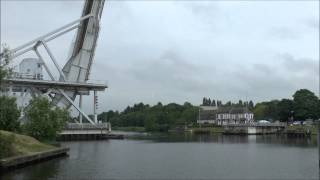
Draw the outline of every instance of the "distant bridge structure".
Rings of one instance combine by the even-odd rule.
[[[239,124],[229,124],[223,125],[225,132],[225,134],[272,134],[277,133],[284,130],[287,126],[287,124],[285,123],[263,123],[251,122],[253,123]]]
[[[43,96],[48,97],[54,105],[68,108],[72,105],[79,113],[79,118],[78,127],[86,127],[83,123],[83,117],[91,124],[90,127],[95,127],[101,129],[106,129],[110,130],[110,124],[99,124],[97,118],[97,91],[104,91],[108,86],[104,83],[88,83],[90,71],[92,66],[96,47],[100,29],[100,21],[105,0],[85,0],[82,12],[82,16],[78,19],[24,44],[14,49],[2,52],[0,55],[0,62],[9,57],[9,60],[16,60],[16,58],[33,51],[39,61],[39,65],[44,68],[50,79],[48,81],[41,78],[25,78],[21,76],[14,76],[6,78],[4,81],[7,85],[9,89],[9,96],[13,88],[23,88],[28,90],[32,97]],[[55,56],[52,52],[47,43],[75,29],[76,31],[75,41],[71,45],[71,53],[63,67],[60,66]],[[93,91],[94,95],[94,105],[93,110],[94,117],[90,118],[82,109],[82,95],[90,95],[90,91]],[[56,77],[48,65],[49,62],[53,63],[55,68],[58,72],[59,79],[54,77]],[[43,57],[39,50],[39,46],[43,48],[49,57],[49,61]],[[79,104],[75,103],[76,96],[79,96]]]

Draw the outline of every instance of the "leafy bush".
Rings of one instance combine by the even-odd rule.
[[[69,111],[68,113],[67,109],[62,109],[58,107],[54,107],[46,98],[42,97],[38,98],[36,98],[31,101],[30,106],[26,112],[27,120],[26,124],[24,126],[24,130],[25,130],[27,134],[40,140],[54,140],[59,132],[62,130],[65,125],[65,124],[70,118]]]
[[[20,111],[19,111],[16,103],[16,99],[11,97],[5,96],[0,96],[0,128],[1,130],[14,131],[18,131],[20,128],[20,124],[18,120],[18,119],[20,115]]]

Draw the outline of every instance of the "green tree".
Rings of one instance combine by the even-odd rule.
[[[18,120],[20,113],[17,107],[16,100],[15,98],[9,97],[1,94],[0,99],[0,129],[10,131],[18,131],[20,128],[20,124]],[[7,77],[10,73],[11,71],[9,67],[8,68],[10,56],[9,49],[10,48],[4,47],[3,50],[3,54],[1,54],[0,61],[0,91],[6,90],[6,87],[3,81],[3,79]]]
[[[216,102],[213,98],[211,105],[212,106],[216,106]]]
[[[198,108],[196,107],[188,107],[190,108],[186,108],[181,114],[181,119],[182,119],[188,124],[192,123],[196,123],[197,118],[198,114]]]
[[[68,113],[67,109],[62,109],[58,107],[55,107],[51,104],[50,103],[48,99],[44,97],[40,97],[32,100],[28,109],[26,112],[27,121],[24,126],[24,128],[27,134],[41,140],[54,140],[58,134],[63,128],[65,124],[70,118],[69,111]]]
[[[4,90],[1,88],[4,88],[4,84],[3,79],[7,77],[9,74],[10,76],[11,70],[8,66],[10,61],[10,51],[8,47],[4,46],[3,48],[3,52],[0,57],[0,85],[1,89],[0,90]]]
[[[146,131],[158,131],[159,129],[159,124],[156,123],[156,119],[154,115],[148,115],[150,116],[146,119],[145,126],[144,126]]]
[[[243,104],[242,100],[239,100],[238,104],[241,108],[243,105]]]
[[[202,105],[205,105],[206,103],[206,99],[207,98],[203,97]]]
[[[14,131],[19,131],[20,129],[20,123],[18,120],[20,115],[20,111],[19,111],[16,103],[16,99],[12,97],[4,96],[0,96],[0,128],[1,130]]]
[[[260,103],[256,104],[256,105],[253,111],[254,115],[254,116],[256,120],[267,119],[267,115],[268,117],[267,113],[268,107],[265,103]]]
[[[248,108],[249,110],[253,110],[254,108],[254,104],[252,100],[250,100],[248,104]]]
[[[273,100],[269,102],[267,102],[268,109],[267,107],[267,119],[275,121],[273,120],[279,120],[279,111],[278,106],[279,100]]]
[[[231,101],[228,101],[225,105],[225,106],[230,107],[232,105]]]
[[[294,95],[293,96],[293,102],[295,118],[299,120],[304,120],[308,118],[317,119],[318,117],[319,111],[318,113],[319,104],[319,100],[317,96],[312,92],[306,89],[301,89],[297,91],[296,91]]]
[[[291,111],[293,111],[293,101],[289,99],[282,99],[278,104],[279,113],[279,117],[280,121],[285,122],[287,122],[289,119],[291,115]]]

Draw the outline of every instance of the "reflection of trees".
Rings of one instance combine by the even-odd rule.
[[[57,176],[60,164],[59,161],[60,163],[61,158],[57,158],[59,159],[54,159],[49,161],[37,164],[34,166],[30,166],[30,170],[24,171],[25,173],[24,177],[28,177],[28,179],[45,179],[54,178]]]
[[[7,180],[16,179],[45,179],[56,178],[59,171],[58,171],[60,164],[61,158],[65,158],[63,157],[60,158],[51,160],[44,162],[39,163],[12,171],[4,176],[4,179],[9,179]]]
[[[312,147],[317,146],[317,137],[306,138],[288,137],[285,135],[256,135],[258,136],[252,135],[248,136],[234,135],[211,134],[203,134],[181,133],[161,133],[159,134],[155,134],[148,137],[148,139],[158,142],[200,142],[227,143],[234,144],[241,143],[276,144],[287,146],[291,146]],[[145,139],[142,135],[139,139]]]

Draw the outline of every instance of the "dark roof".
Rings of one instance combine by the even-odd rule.
[[[218,114],[227,113],[234,114],[249,113],[250,113],[250,112],[247,107],[219,107],[217,111]]]
[[[205,111],[200,111],[200,119],[203,120],[215,120],[216,118],[216,110],[209,110],[211,111],[207,110]]]

